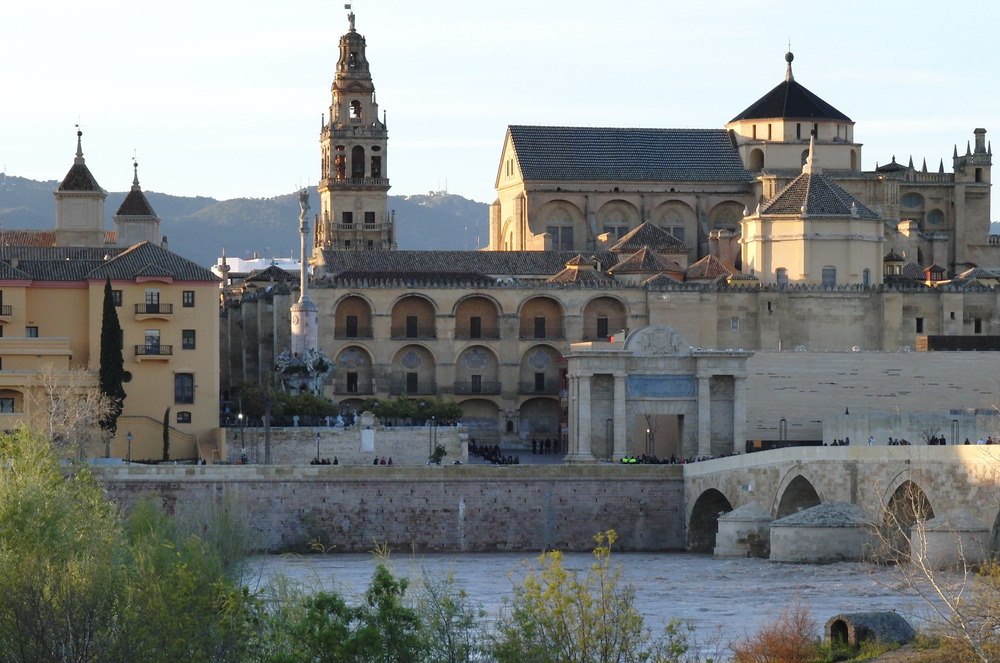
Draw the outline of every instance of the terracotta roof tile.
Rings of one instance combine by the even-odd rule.
[[[614,274],[627,273],[657,273],[667,271],[669,267],[666,262],[657,256],[649,247],[644,246],[633,254],[622,260],[608,271]]]
[[[643,223],[622,237],[610,250],[619,253],[632,253],[644,247],[648,247],[656,251],[670,251],[685,252],[689,249],[683,242],[667,231],[648,221]]]
[[[798,215],[803,212],[815,216],[856,216],[863,219],[874,220],[880,217],[823,174],[802,173],[771,199],[761,205],[760,215]]]
[[[690,266],[685,272],[685,280],[701,280],[716,279],[720,277],[727,277],[738,272],[734,268],[727,265],[714,256],[708,255]]]

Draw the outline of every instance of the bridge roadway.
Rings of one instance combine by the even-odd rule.
[[[884,521],[886,513],[913,508],[913,504],[923,504],[929,518],[944,515],[956,509],[967,509],[991,530],[991,549],[997,551],[1000,504],[1000,446],[981,445],[937,446],[864,446],[838,447],[791,447],[705,461],[684,466],[685,521],[687,525],[687,546],[689,550],[708,552],[714,547],[718,516],[756,500],[775,519],[832,500],[860,505],[876,524]]]

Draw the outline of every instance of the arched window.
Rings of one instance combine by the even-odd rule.
[[[871,284],[871,275],[870,270],[866,268],[863,270],[862,279],[862,283],[864,287],[869,287]]]
[[[353,100],[350,104],[350,117],[353,119],[360,119],[362,116],[362,109],[361,102],[357,100]]]
[[[351,178],[365,178],[365,151],[363,147],[359,146],[352,147],[351,158]]]
[[[758,149],[755,149],[751,151],[749,158],[749,170],[754,171],[759,171],[764,169],[764,154],[762,150]]]
[[[782,286],[786,286],[788,283],[788,272],[786,268],[778,268],[776,271],[776,281],[777,285]]]

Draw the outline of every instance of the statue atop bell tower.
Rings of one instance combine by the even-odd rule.
[[[377,102],[366,53],[366,39],[355,30],[355,16],[352,11],[349,15],[349,31],[340,38],[339,57],[331,89],[332,97],[328,118],[324,118],[321,130],[322,171],[318,187],[320,198],[320,212],[315,229],[314,250],[392,250],[396,248],[394,217],[388,210],[387,133],[385,118],[379,119]]]

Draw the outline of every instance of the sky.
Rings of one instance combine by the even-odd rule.
[[[364,37],[380,110],[386,111],[389,134],[386,169],[395,196],[443,191],[491,203],[505,129],[510,124],[703,128],[719,128],[784,79],[784,53],[791,43],[795,79],[855,121],[865,170],[896,157],[936,171],[942,157],[949,173],[954,145],[963,153],[977,126],[1000,135],[1000,48],[997,44],[1000,3],[974,3],[952,11],[949,4],[924,0],[805,1],[682,0],[506,0],[492,3],[479,0],[355,0],[356,27]],[[76,124],[81,124],[87,164],[103,188],[121,192],[131,185],[134,152],[144,190],[191,196],[268,198],[318,183],[320,117],[328,111],[339,38],[349,28],[344,0],[173,0],[169,3],[59,0],[7,3],[0,18],[0,171],[37,180],[60,180],[73,162]]]

